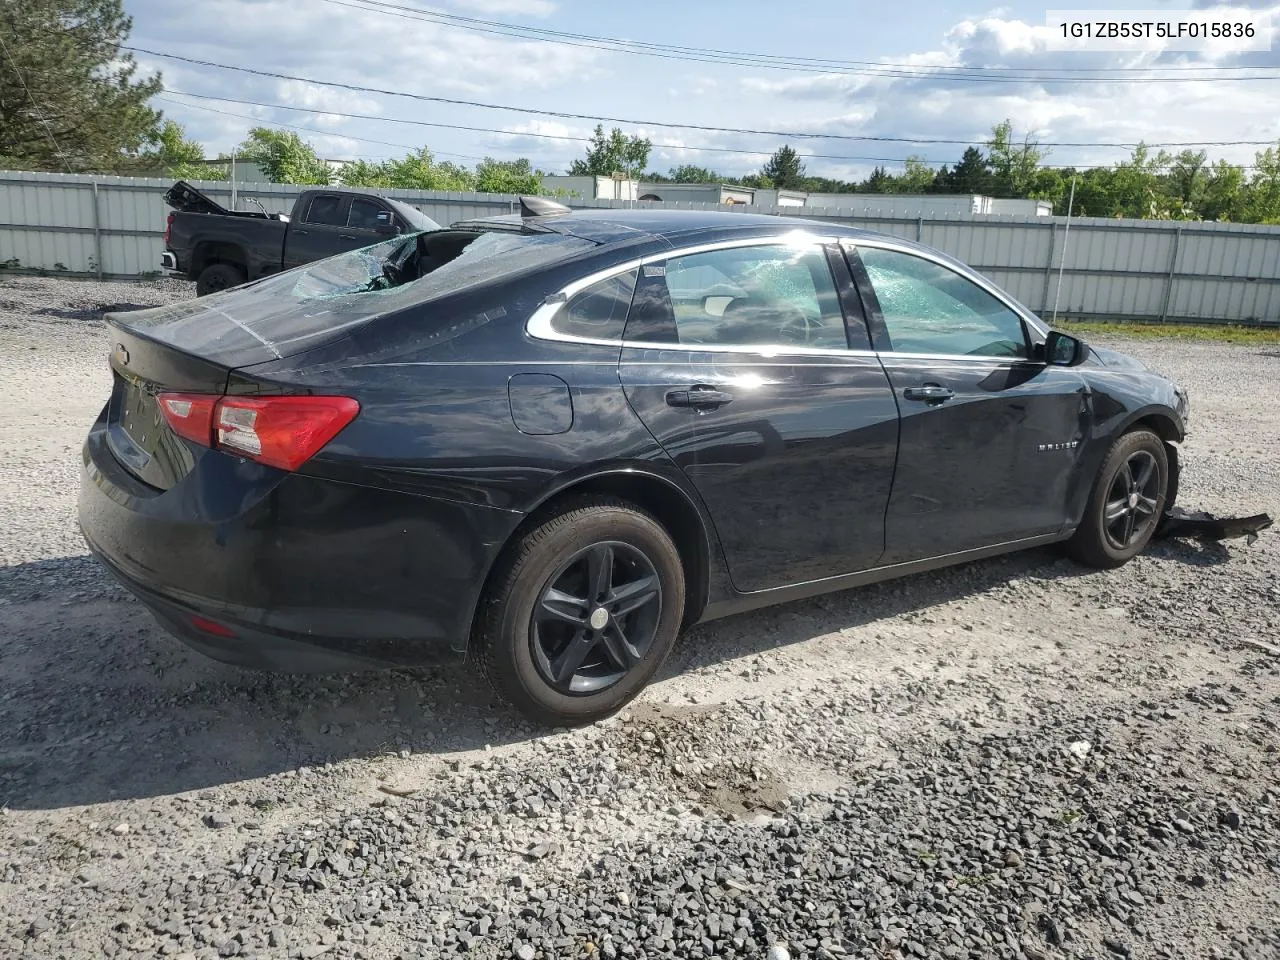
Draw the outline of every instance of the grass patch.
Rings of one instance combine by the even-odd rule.
[[[1059,325],[1066,332],[1086,337],[1090,334],[1112,335],[1137,339],[1147,339],[1215,342],[1248,345],[1280,345],[1280,327],[1248,327],[1224,324],[1218,325],[1164,324],[1115,321],[1064,321]]]

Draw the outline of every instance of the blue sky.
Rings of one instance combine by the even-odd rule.
[[[1050,143],[1277,139],[1280,135],[1280,80],[1213,82],[967,82],[935,77],[887,77],[801,64],[797,71],[668,59],[500,36],[422,20],[409,7],[557,31],[791,57],[935,67],[1126,68],[1137,81],[1151,65],[1262,65],[1279,77],[1280,44],[1274,52],[1208,59],[1194,53],[1046,53],[1044,3],[964,6],[917,0],[913,3],[813,0],[792,4],[773,2],[697,3],[656,0],[635,4],[560,0],[373,0],[394,5],[370,9],[369,0],[209,0],[187,5],[165,0],[125,0],[134,22],[133,45],[166,53],[326,81],[519,107],[630,119],[823,134],[812,139],[615,124],[652,138],[651,170],[693,162],[728,173],[749,173],[785,141],[809,155],[809,173],[837,177],[865,176],[878,160],[899,161],[912,153],[937,162],[955,162],[965,146],[831,138],[841,136],[981,141],[1002,118]],[[234,146],[252,125],[294,125],[326,158],[385,158],[426,144],[441,158],[469,164],[484,156],[527,156],[540,168],[559,173],[580,154],[595,122],[420,101],[202,67],[138,54],[144,70],[161,70],[170,91],[159,104],[213,155]],[[1125,148],[1052,146],[1049,163],[1102,164],[1126,158]],[[1064,0],[1053,9],[1180,8],[1211,2],[1130,4]],[[1248,163],[1257,147],[1208,147],[1210,156]],[[412,126],[390,119],[496,128],[496,133]],[[1246,4],[1270,10],[1280,26],[1280,0]],[[339,114],[362,114],[383,119],[352,119]],[[279,105],[306,108],[320,113],[293,112]]]

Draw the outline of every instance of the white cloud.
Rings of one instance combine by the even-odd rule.
[[[945,32],[937,49],[887,57],[879,75],[828,73],[777,80],[767,77],[744,78],[741,86],[754,96],[838,108],[833,116],[789,117],[786,128],[860,136],[982,141],[996,122],[1010,118],[1018,136],[1028,132],[1045,142],[1108,142],[1273,139],[1280,135],[1280,91],[1271,83],[1142,80],[1143,73],[1121,73],[1134,82],[1100,84],[1076,68],[1119,68],[1236,63],[1236,59],[1189,53],[1047,53],[1047,28],[1041,24],[990,16],[960,21]],[[844,155],[923,155],[936,162],[955,162],[964,145],[834,141],[810,143],[815,152]],[[1058,147],[1050,150],[1049,163],[1111,163],[1128,157],[1128,149]],[[976,73],[956,68],[1010,68],[1009,79],[996,82],[963,79]],[[1246,162],[1257,148],[1209,148],[1210,156]],[[888,64],[953,68],[950,76],[938,77]],[[1046,80],[1016,79],[1033,75],[1050,77]],[[920,76],[885,76],[907,72]]]

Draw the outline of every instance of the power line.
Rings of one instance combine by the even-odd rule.
[[[360,114],[252,100],[168,90],[160,99],[177,104],[167,98],[172,96],[256,106],[266,108],[406,125],[489,133],[515,137],[530,137],[551,140],[590,143],[592,138],[566,135],[511,131],[502,129],[450,124],[368,114]],[[415,150],[415,146],[340,134],[235,113],[197,104],[179,104],[252,121],[277,125],[328,136],[343,136],[350,139]],[[916,160],[930,166],[948,165],[951,161],[912,157],[897,157],[891,158],[801,153],[803,159],[825,159],[855,162],[886,163],[904,163],[908,160]],[[770,150],[755,151],[733,148],[696,146],[680,144],[655,144],[659,148],[703,152],[714,152],[763,157],[772,155]],[[1040,168],[1081,170],[1113,168],[1120,162],[1109,164],[1040,164]],[[476,160],[485,159],[477,156],[432,150],[433,154]],[[1251,145],[1270,145],[1272,141],[1257,141]],[[1241,165],[1241,169],[1253,169],[1252,165]]]
[[[642,120],[513,106],[450,98],[316,79],[233,65],[135,47],[121,47],[133,52],[207,67],[265,77],[353,91],[405,98],[419,101],[472,107],[482,109],[576,120],[598,121],[644,127],[696,130],[704,132],[758,135],[800,140],[809,139],[920,144],[977,145],[972,141],[941,138],[910,138],[726,127],[651,120]],[[1183,141],[1145,144],[1152,147],[1209,146],[1259,146],[1265,141]],[[1138,143],[1068,142],[1040,142],[1037,146],[1052,147],[1137,147]]]
[[[34,110],[48,140],[68,173],[72,172],[70,164],[53,134],[49,123],[31,92],[23,75],[2,36],[0,36],[0,46],[13,69]]]
[[[342,117],[348,119],[366,120],[417,126],[496,134],[512,137],[528,137],[540,139],[586,143],[594,142],[589,137],[506,130],[502,129],[424,121],[367,114],[359,114],[250,100],[169,90],[169,95],[211,100],[285,110]],[[724,153],[763,157],[771,156],[773,150],[750,150],[734,148],[693,146],[680,144],[653,144],[658,148]],[[885,163],[903,163],[906,158],[893,158],[816,154],[803,154],[806,158]],[[930,160],[922,158],[922,162],[940,164],[950,161]],[[244,117],[244,119],[257,119],[261,118]]]
[[[1040,80],[1057,80],[1061,82],[1103,82],[1133,78],[1103,76],[1061,77],[1042,77],[1033,71],[1051,70],[1060,73],[1099,74],[1183,71],[1210,72],[1258,69],[1247,65],[1223,66],[1174,65],[1139,67],[999,67],[939,66],[871,61],[842,60],[769,54],[646,42],[560,31],[464,16],[379,0],[325,0],[333,4],[413,20],[423,21],[486,34],[658,58],[812,73],[843,73],[902,78],[937,78],[987,82],[1034,82]],[[1275,74],[1249,77],[1160,78],[1171,80],[1202,79],[1280,79]]]
[[[232,112],[200,104],[185,104],[171,99],[167,96],[157,95],[157,99],[180,106],[188,106],[214,113],[260,123],[270,123],[271,125],[320,135],[401,148],[412,151],[419,149],[418,146],[384,141],[296,125]],[[212,97],[169,90],[165,94],[187,97],[192,97],[279,109],[293,109],[302,112],[348,117],[346,114],[336,114],[331,111],[316,110],[221,97]],[[454,157],[471,160],[483,160],[479,156],[432,150],[433,155]],[[350,118],[366,119],[357,115]]]

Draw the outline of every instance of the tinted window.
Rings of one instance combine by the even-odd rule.
[[[894,351],[954,355],[1026,356],[1027,350],[1022,318],[980,287],[954,271],[932,261],[901,252],[860,246],[858,252],[872,283]]]
[[[391,213],[380,205],[372,201],[361,198],[353,198],[347,221],[348,226],[358,229],[374,230],[381,224],[391,223]]]
[[[322,195],[315,197],[311,200],[305,220],[309,223],[339,226],[344,225],[341,216],[343,198],[332,195]]]
[[[552,320],[552,327],[558,332],[574,336],[614,340],[620,340],[636,283],[638,270],[632,270],[623,274],[605,279],[579,292]]]
[[[825,254],[820,247],[777,244],[731,248],[673,258],[665,263],[665,281],[676,338],[680,344],[737,345],[746,346],[789,345],[829,349],[847,348],[843,317]],[[646,278],[651,273],[658,273],[646,266]],[[641,339],[629,330],[628,338]]]

